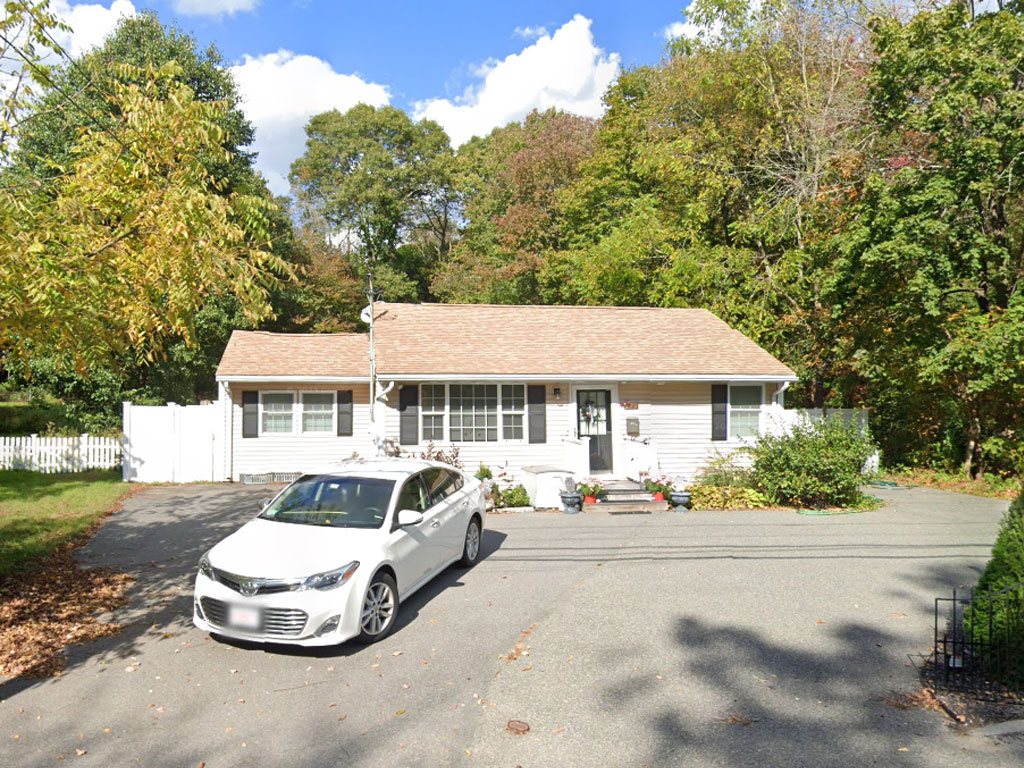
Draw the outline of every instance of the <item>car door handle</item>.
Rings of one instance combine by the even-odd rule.
[[[436,519],[435,519],[431,521],[431,527],[434,528],[440,527],[440,521]]]

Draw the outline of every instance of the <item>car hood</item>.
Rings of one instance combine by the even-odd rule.
[[[251,577],[284,579],[307,576],[339,568],[354,560],[364,563],[376,557],[384,532],[380,529],[351,529],[277,522],[264,519],[254,519],[213,547],[208,554],[213,567],[238,575]]]

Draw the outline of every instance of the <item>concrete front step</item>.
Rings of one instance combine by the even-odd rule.
[[[621,503],[652,502],[652,494],[645,492],[625,492],[607,493],[600,494],[599,498],[605,503],[611,503],[616,504]]]
[[[659,513],[669,511],[672,507],[666,502],[662,501],[658,502],[650,501],[646,502],[606,503],[583,504],[583,512],[605,512],[609,514],[644,514]]]

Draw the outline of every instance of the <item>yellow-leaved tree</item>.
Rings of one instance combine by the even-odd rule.
[[[270,217],[275,204],[259,189],[226,192],[226,180],[211,176],[209,159],[226,156],[216,118],[228,108],[224,103],[198,101],[189,87],[174,79],[178,66],[172,62],[158,69],[133,70],[114,80],[109,96],[114,123],[87,128],[75,146],[75,166],[46,182],[36,181],[0,191],[0,344],[8,367],[41,352],[67,352],[81,367],[130,352],[139,362],[155,359],[169,338],[191,339],[193,318],[211,294],[233,294],[254,323],[271,316],[268,289],[291,269],[271,248]]]

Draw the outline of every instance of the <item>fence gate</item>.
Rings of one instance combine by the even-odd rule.
[[[140,406],[123,403],[123,480],[139,482],[200,482],[220,479],[220,465],[221,433],[220,410],[217,404],[193,405]]]

